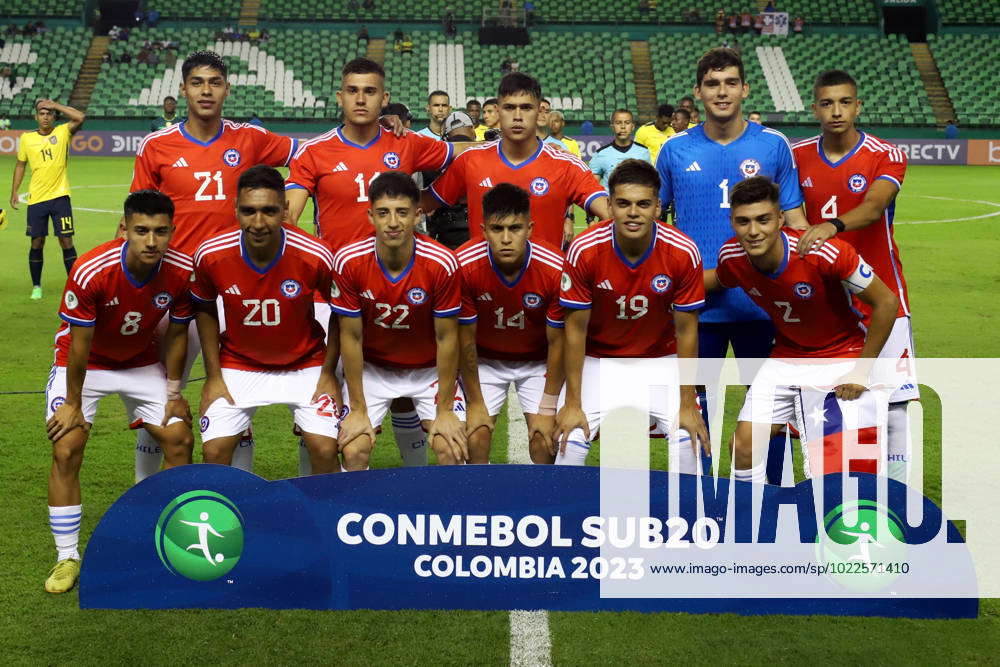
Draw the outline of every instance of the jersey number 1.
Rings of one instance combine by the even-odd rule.
[[[355,202],[367,202],[369,199],[366,190],[366,185],[370,186],[372,182],[381,172],[375,172],[369,180],[368,178],[367,185],[363,172],[358,172],[354,180],[358,184],[359,192]]]

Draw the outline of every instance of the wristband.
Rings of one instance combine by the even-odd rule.
[[[845,231],[846,227],[845,223],[838,218],[834,218],[826,221],[833,225],[836,229],[837,233],[841,233]]]
[[[553,416],[556,414],[556,410],[558,403],[558,395],[554,394],[543,393],[538,408],[538,414],[545,416]]]
[[[181,380],[173,380],[167,379],[167,401],[182,399],[181,390]]]

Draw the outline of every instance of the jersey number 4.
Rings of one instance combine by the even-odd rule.
[[[225,200],[226,196],[223,190],[222,172],[220,171],[211,172],[205,171],[192,173],[195,179],[201,181],[198,189],[194,197],[195,201]],[[216,193],[214,194],[206,194],[214,180]]]

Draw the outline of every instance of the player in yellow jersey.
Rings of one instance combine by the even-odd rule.
[[[675,108],[669,104],[661,104],[658,108],[655,121],[643,124],[636,132],[634,142],[648,149],[651,163],[655,166],[657,157],[661,146],[667,139],[675,133],[671,125],[671,119]]]
[[[26,234],[32,239],[29,254],[29,268],[33,286],[30,298],[36,300],[42,299],[41,280],[44,242],[48,233],[48,220],[52,220],[54,232],[62,249],[65,268],[68,274],[77,256],[73,242],[74,226],[67,173],[67,165],[70,137],[79,130],[86,118],[83,112],[47,99],[41,99],[36,102],[36,118],[38,130],[21,134],[10,199],[11,208],[17,209],[19,202],[18,192],[24,176],[26,163],[31,165],[31,176],[29,185]],[[64,115],[69,122],[56,126],[57,113]]]

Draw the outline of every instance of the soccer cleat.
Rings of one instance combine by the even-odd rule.
[[[31,300],[42,300],[42,288],[37,285],[33,286],[30,297]]]
[[[70,591],[75,585],[78,579],[80,571],[80,560],[71,558],[58,561],[51,571],[45,582],[45,590],[50,593],[58,594]]]

